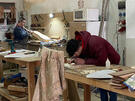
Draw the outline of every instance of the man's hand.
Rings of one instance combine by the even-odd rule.
[[[85,64],[85,60],[80,58],[75,58],[74,60],[75,64],[81,65]]]
[[[33,34],[33,31],[28,29],[23,26],[23,27],[28,33]]]

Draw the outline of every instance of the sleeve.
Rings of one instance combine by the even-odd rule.
[[[105,66],[105,64],[107,57],[107,53],[106,48],[102,46],[103,47],[99,48],[98,49],[95,53],[96,58],[86,58],[85,60],[85,64],[88,64],[100,66]]]

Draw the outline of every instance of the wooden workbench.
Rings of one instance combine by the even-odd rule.
[[[21,65],[25,65],[28,69],[27,74],[28,72],[28,101],[32,101],[33,93],[34,93],[35,83],[35,77],[34,76],[35,72],[35,68],[36,66],[40,66],[40,57],[34,57],[20,58],[3,58],[5,57],[3,56],[7,54],[2,54],[2,56],[0,53],[0,80],[3,75],[3,71],[2,60],[6,60],[5,61]],[[10,95],[10,98],[7,94],[4,89],[0,89],[0,95],[4,96],[6,98],[11,101],[12,101],[21,101],[17,99],[18,100],[14,100],[16,99],[11,97]]]
[[[90,98],[91,100],[90,94],[91,96],[90,92],[91,94],[90,90],[90,86],[94,86],[95,87],[100,88],[114,92],[127,96],[135,98],[135,92],[129,92],[128,89],[116,89],[108,83],[112,82],[110,81],[112,80],[102,80],[94,79],[86,78],[86,75],[84,74],[79,73],[81,72],[81,68],[83,71],[85,68],[84,66],[80,66],[79,68],[73,69],[74,68],[70,69],[68,68],[69,69],[65,69],[65,78],[71,80],[76,81],[74,82],[78,82],[84,85],[85,85],[84,90],[84,101],[91,101]],[[89,67],[88,66],[86,67],[88,71],[88,67],[90,70],[102,70],[106,68],[104,67],[91,66]],[[112,66],[113,70],[114,69],[122,68],[124,70],[125,68],[125,70],[129,69],[129,67],[119,66],[115,65],[117,66]],[[65,99],[68,97],[66,96],[64,97],[67,97],[63,99]],[[78,69],[80,70],[78,71],[77,69]]]
[[[88,85],[94,86],[96,87],[105,89],[111,91],[116,92],[120,94],[132,97],[135,97],[135,92],[130,92],[126,89],[121,89],[123,90],[113,88],[111,85],[109,85],[110,80],[105,80],[89,79],[84,76],[86,75],[83,75],[78,71],[75,70],[80,70],[80,71],[85,69],[85,66],[80,66],[79,68],[73,69],[65,69],[65,78],[71,80],[82,83],[83,84],[85,84],[84,99],[84,101],[90,101],[90,89],[89,91],[90,86]],[[34,76],[35,72],[35,68],[36,66],[40,66],[40,57],[35,57],[19,58],[4,58],[4,54],[0,55],[0,80],[3,74],[3,71],[2,60],[9,61],[7,62],[15,63],[21,65],[25,65],[28,69],[27,74],[28,72],[28,101],[32,101],[32,99],[35,87],[35,80]],[[4,94],[7,92],[5,90],[1,89],[0,90],[0,95],[4,96],[5,97],[11,101],[18,101],[20,100],[16,100],[13,98],[8,96],[8,94]],[[91,67],[86,66],[87,68],[91,68],[91,70],[100,70],[105,69],[105,67],[89,66]],[[128,67],[118,66],[114,66],[112,67],[118,69],[116,68],[128,69]],[[64,99],[65,101],[67,100],[65,99]],[[79,69],[80,68],[82,69]]]

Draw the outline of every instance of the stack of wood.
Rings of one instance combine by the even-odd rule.
[[[19,72],[18,74],[10,76],[5,77],[4,80],[4,88],[8,90],[10,95],[15,96],[20,98],[27,97],[28,93],[27,81],[26,80],[23,76],[22,78]]]
[[[109,84],[115,87],[114,88],[118,89],[122,89],[127,87],[123,84],[123,82],[133,75],[134,73],[135,75],[135,69],[130,69],[126,70],[117,72],[110,74],[113,76],[112,80],[113,81]]]
[[[26,97],[28,93],[28,88],[23,86],[13,85],[9,85],[7,89],[8,89],[10,95],[11,95],[21,98]]]

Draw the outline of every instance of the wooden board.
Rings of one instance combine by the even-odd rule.
[[[8,90],[4,88],[0,88],[0,95],[1,95],[7,99],[11,101],[27,101],[27,97],[23,98],[19,98],[14,96],[9,95],[9,94]]]
[[[40,32],[36,31],[32,31],[32,35],[35,37],[39,40],[45,42],[51,41],[51,37],[50,39],[49,37],[45,35]]]
[[[128,74],[135,73],[135,69],[129,69],[127,70],[126,70],[114,73],[110,74],[113,76],[120,76]]]
[[[0,81],[3,76],[3,64],[1,59],[0,62]]]
[[[8,90],[13,91],[15,91],[27,93],[28,92],[28,88],[26,87],[19,86],[15,85],[9,85],[8,88]]]
[[[9,91],[9,94],[16,97],[22,98],[26,97],[26,93],[13,91]]]

